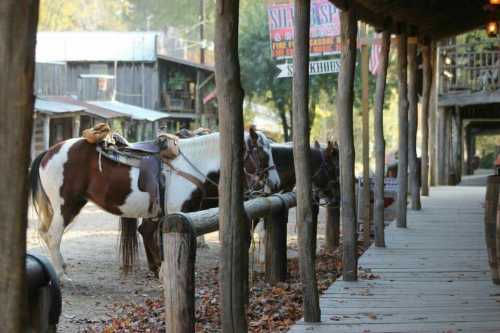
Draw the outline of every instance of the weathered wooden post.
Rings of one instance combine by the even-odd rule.
[[[0,332],[24,332],[24,300],[26,295],[25,260],[29,181],[27,177],[30,159],[30,146],[32,129],[34,97],[33,92],[33,84],[35,60],[35,45],[39,3],[35,0],[5,0],[0,2],[0,65],[2,72],[0,79],[0,137],[0,149],[2,153],[0,160],[0,190],[0,257],[0,298],[1,302],[0,321]]]
[[[243,181],[244,177],[243,166],[243,91],[241,85],[238,51],[239,0],[216,0],[215,41],[215,74],[219,107],[221,158],[221,168],[219,185],[220,219],[220,226],[222,245],[220,263],[220,283],[222,311],[221,320],[222,332],[247,332],[246,306],[248,302],[248,267],[250,236],[250,228],[243,209]]]
[[[335,249],[339,246],[340,242],[340,209],[339,204],[328,204],[326,207],[326,221],[325,240],[326,248],[331,251]]]
[[[363,242],[365,247],[369,246],[371,241],[370,236],[371,232],[370,221],[371,216],[370,212],[371,208],[371,202],[369,172],[369,81],[369,51],[367,43],[363,43],[361,47],[361,71],[362,93],[362,143],[363,177],[363,182],[362,193],[357,194],[363,197],[363,207],[361,207],[363,222]],[[366,37],[366,25],[364,25],[363,34]]]
[[[409,125],[408,148],[409,171],[411,200],[411,210],[421,210],[420,189],[420,180],[418,172],[417,147],[418,108],[417,79],[417,41],[414,36],[408,46],[408,99],[409,103],[408,120]]]
[[[398,28],[400,29],[398,48],[398,69],[399,91],[399,128],[398,151],[398,183],[399,187],[398,198],[398,208],[397,227],[406,228],[407,224],[407,206],[408,170],[408,125],[407,74],[407,36],[406,27],[403,25]]]
[[[340,15],[341,27],[341,43],[342,47],[341,62],[341,66],[338,78],[338,86],[336,106],[338,114],[339,144],[340,158],[341,216],[343,234],[343,279],[347,281],[353,281],[357,280],[357,228],[354,180],[354,161],[355,155],[353,133],[353,104],[354,96],[353,91],[356,57],[357,21],[354,7],[350,7],[342,11]]]
[[[435,41],[431,43],[430,57],[431,56],[430,62],[431,72],[431,82],[429,106],[429,145],[429,185],[434,187],[437,183],[437,121],[438,89],[437,50],[437,44]]]
[[[193,333],[195,329],[195,277],[196,239],[191,223],[185,214],[172,214],[165,218],[162,224],[162,234],[164,250],[164,258],[162,270],[165,301],[165,309],[166,333]]]
[[[429,115],[430,99],[432,78],[431,59],[431,49],[429,43],[427,43],[420,49],[422,50],[423,72],[423,87],[422,102],[421,125],[421,132],[422,136],[421,147],[421,185],[422,183],[421,191],[422,196],[429,196],[429,125],[430,119]]]
[[[497,226],[499,222],[497,222],[498,217],[498,205],[500,185],[500,176],[489,176],[487,179],[487,186],[485,200],[485,215],[484,219],[485,227],[485,234],[488,257],[492,281],[496,284],[500,284],[500,276],[498,268],[498,258],[497,254],[498,250],[497,238],[498,230]]]
[[[389,60],[390,44],[391,35],[389,31],[385,30],[382,34],[379,71],[377,75],[375,98],[375,113],[374,117],[375,137],[376,161],[376,172],[374,194],[374,218],[375,240],[375,246],[380,247],[385,247],[384,224],[384,182],[385,160],[385,145],[383,125],[383,115],[387,72]]]
[[[294,0],[294,50],[293,61],[294,65],[293,84],[293,145],[297,200],[296,220],[298,232],[299,258],[299,265],[303,287],[304,301],[303,305],[304,313],[305,322],[316,322],[320,320],[319,300],[315,270],[315,240],[314,223],[312,201],[312,188],[309,133],[309,114],[308,110],[309,92],[309,41],[310,19],[310,0]]]
[[[266,231],[265,236],[265,275],[266,281],[272,284],[285,281],[287,277],[287,232],[288,208],[283,204],[282,210],[272,213],[264,219]]]

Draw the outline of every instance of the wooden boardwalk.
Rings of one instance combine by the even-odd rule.
[[[484,187],[441,187],[431,189],[431,197],[423,199],[423,209],[419,212],[409,212],[407,229],[398,229],[393,222],[386,230],[386,249],[372,247],[359,259],[360,273],[366,277],[357,282],[336,281],[321,298],[322,323],[308,326],[302,320],[289,332],[357,332],[446,332],[500,332],[500,287],[492,284],[489,274],[483,229],[483,215]],[[370,274],[375,275],[374,279],[365,279]]]

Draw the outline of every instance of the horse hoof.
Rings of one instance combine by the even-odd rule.
[[[70,285],[73,281],[68,275],[64,273],[64,275],[63,273],[59,280],[60,281],[60,285],[62,286],[66,285]]]

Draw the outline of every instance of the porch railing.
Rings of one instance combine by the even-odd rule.
[[[487,43],[473,43],[469,44],[464,44],[440,47],[439,59],[440,61],[440,94],[471,93],[485,91],[494,91],[500,89],[500,49],[497,44]]]

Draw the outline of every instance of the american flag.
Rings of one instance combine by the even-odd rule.
[[[376,34],[374,37],[373,42],[371,46],[371,50],[369,62],[369,69],[372,74],[373,75],[377,75],[379,71],[380,67],[380,59],[381,45],[381,41],[380,34]]]

